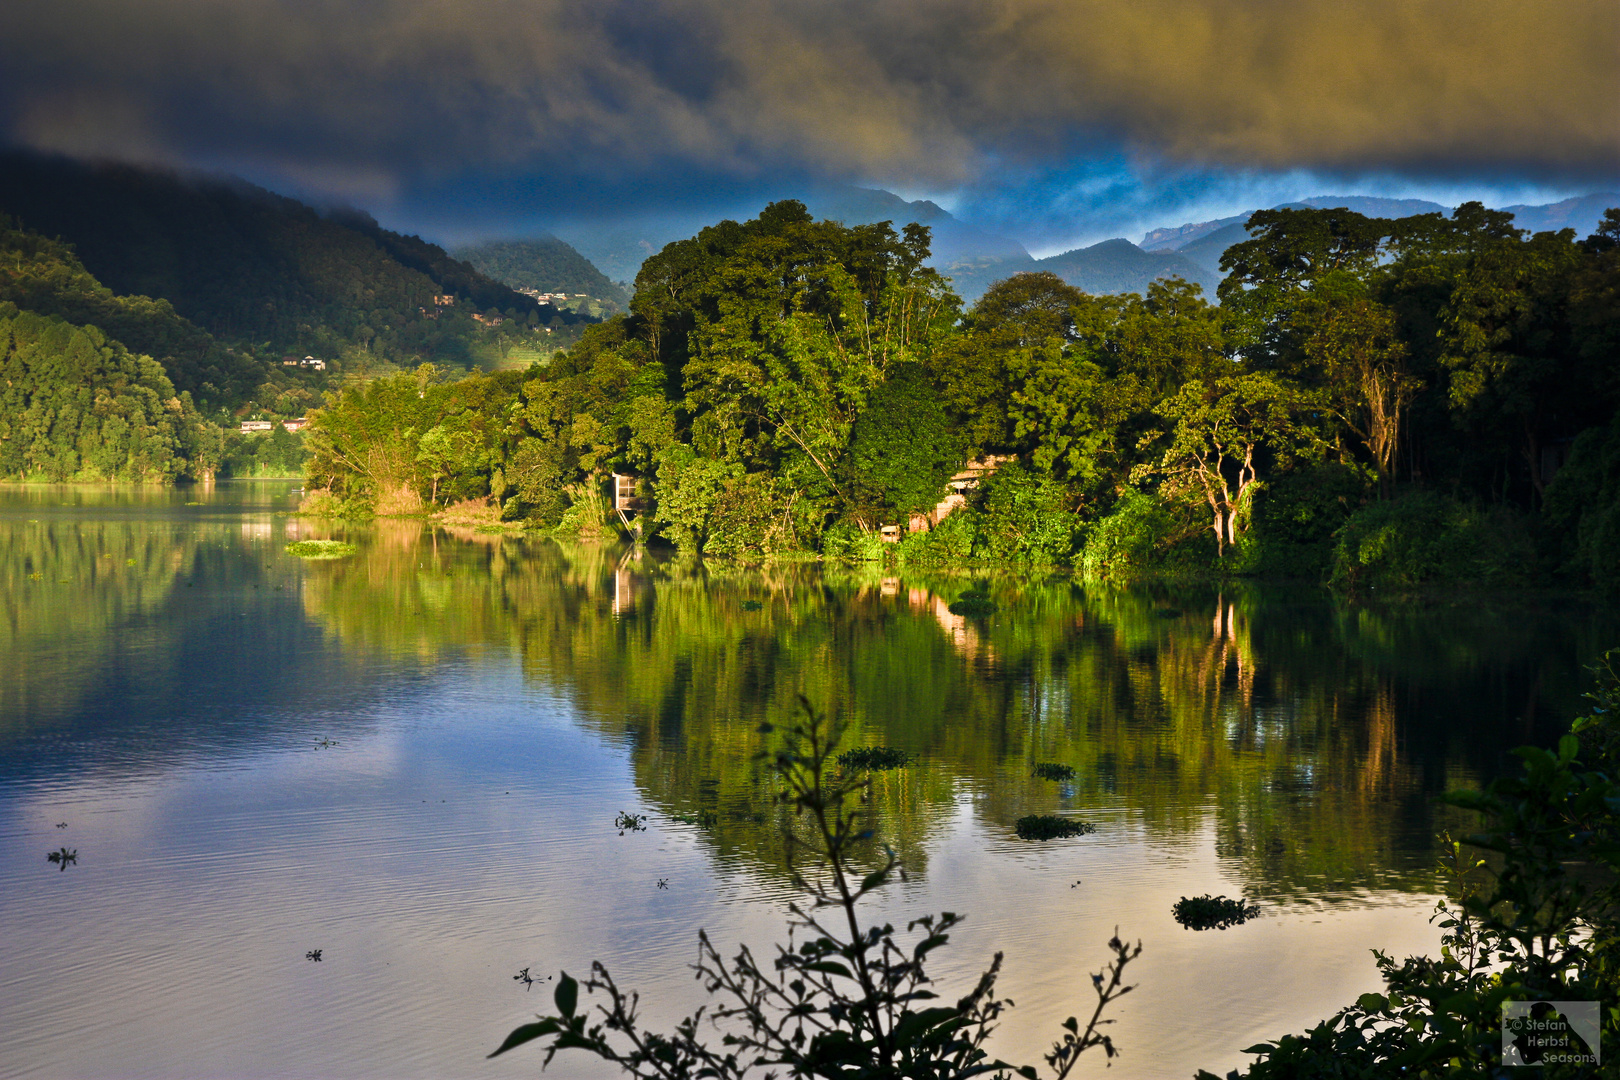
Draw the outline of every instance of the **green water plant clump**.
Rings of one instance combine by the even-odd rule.
[[[1071,818],[1054,815],[1028,815],[1017,820],[1015,827],[1016,834],[1021,840],[1044,840],[1081,836],[1095,832],[1095,826],[1090,823]]]
[[[285,549],[288,554],[307,559],[326,560],[350,557],[357,553],[358,547],[345,541],[329,540],[308,540],[289,543]]]
[[[1240,925],[1259,916],[1259,908],[1242,899],[1230,899],[1224,896],[1212,896],[1208,894],[1192,898],[1181,897],[1173,907],[1172,912],[1174,919],[1185,928],[1193,930],[1225,929],[1231,926]]]
[[[841,752],[836,759],[838,763],[844,770],[863,769],[870,771],[884,771],[900,768],[910,763],[910,758],[904,751],[886,747],[860,747]]]
[[[950,613],[961,616],[978,618],[993,615],[999,610],[998,606],[990,597],[986,590],[976,588],[964,592],[947,607]]]
[[[1034,776],[1041,779],[1056,781],[1074,780],[1076,773],[1074,766],[1058,763],[1043,762],[1035,765],[1033,771]]]
[[[614,827],[619,830],[619,835],[623,836],[627,832],[638,832],[645,831],[647,827],[647,816],[643,814],[621,811],[614,820]]]

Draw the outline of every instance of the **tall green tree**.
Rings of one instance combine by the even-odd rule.
[[[1309,414],[1320,406],[1319,398],[1289,380],[1270,372],[1235,372],[1219,378],[1189,381],[1159,407],[1170,426],[1169,442],[1156,461],[1138,467],[1138,479],[1156,479],[1164,496],[1206,504],[1221,555],[1237,542],[1265,466],[1284,467],[1319,454],[1324,446]]]
[[[939,502],[947,481],[964,460],[963,439],[939,406],[938,393],[924,368],[918,363],[903,363],[892,368],[885,382],[873,391],[868,406],[854,423],[843,473],[852,511],[870,527],[885,521],[905,521],[911,514],[927,512]]]

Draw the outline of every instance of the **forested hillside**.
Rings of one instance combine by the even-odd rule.
[[[1288,574],[1331,579],[1348,589],[1448,581],[1503,585],[1562,580],[1620,586],[1620,210],[1592,237],[1515,230],[1510,215],[1469,203],[1454,213],[1381,220],[1342,210],[1284,209],[1253,214],[1249,239],[1226,252],[1218,307],[1185,281],[1155,281],[1146,295],[1088,296],[1049,273],[1022,274],[997,284],[966,314],[942,278],[926,266],[928,230],[821,223],[789,201],[746,223],[724,222],[665,249],[642,266],[629,314],[592,330],[563,360],[515,378],[450,381],[430,369],[350,393],[317,415],[312,478],[355,506],[493,495],[507,518],[592,531],[605,527],[601,485],[610,470],[636,474],[649,527],[684,550],[751,558],[796,551],[839,557],[879,557],[878,527],[897,523],[904,538],[888,553],[903,560],[1072,562],[1096,576],[1167,572]],[[1005,460],[949,516],[929,515],[953,471],[988,454]]]
[[[265,363],[217,343],[211,335],[175,313],[166,301],[116,295],[85,270],[68,245],[16,228],[0,216],[0,305],[8,313],[3,352],[5,387],[0,399],[0,479],[160,482],[225,475],[301,475],[304,439],[278,426],[269,433],[244,435],[229,412],[262,419],[299,416],[323,402],[328,374],[307,367]]]
[[[211,476],[222,458],[222,432],[199,415],[187,394],[178,394],[160,365],[148,357],[136,355],[92,326],[77,326],[60,318],[19,311],[14,302],[0,302],[0,477],[57,481],[115,480],[165,483],[183,476]]]
[[[87,269],[115,293],[160,298],[219,341],[270,362],[284,354],[363,363],[414,363],[426,360],[463,365],[488,358],[521,338],[544,338],[537,302],[487,277],[422,240],[389,232],[361,213],[346,211],[327,214],[237,180],[195,178],[151,169],[8,152],[0,155],[0,210],[16,218],[25,229],[68,240]],[[227,384],[214,383],[228,395],[238,384],[222,372]],[[453,305],[435,302],[450,295]],[[498,317],[506,328],[492,330]]]
[[[1085,248],[1073,250],[1035,261],[1032,270],[1050,272],[1084,291],[1098,294],[1145,293],[1152,281],[1176,277],[1198,284],[1208,292],[1213,292],[1220,280],[1219,274],[1210,272],[1176,252],[1146,252],[1124,239],[1113,239]]]
[[[629,298],[625,291],[570,245],[556,237],[543,236],[526,239],[488,242],[456,250],[456,256],[489,277],[515,289],[529,289],[544,293],[565,293],[572,297],[580,295],[603,302],[613,313],[627,310]]]
[[[15,227],[0,215],[0,300],[10,301],[22,310],[60,318],[75,325],[93,325],[135,352],[147,354],[159,362],[177,389],[188,392],[204,407],[231,404],[250,399],[271,373],[259,361],[220,346],[212,336],[175,312],[169,302],[144,296],[119,296],[93,277],[67,245]]]

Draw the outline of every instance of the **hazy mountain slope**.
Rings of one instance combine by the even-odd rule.
[[[888,191],[847,186],[824,186],[798,196],[814,216],[853,225],[890,221],[898,232],[911,222],[931,228],[931,265],[950,278],[959,294],[971,304],[991,282],[1031,268],[1034,261],[1019,241],[974,228],[928,200],[908,201]],[[689,215],[674,215],[599,226],[576,224],[557,227],[555,233],[617,282],[632,282],[642,262],[669,242],[693,236],[713,220],[699,220]],[[761,206],[739,209],[734,216],[741,220],[758,213]]]
[[[1250,215],[1244,215],[1239,219],[1176,249],[1174,253],[1194,263],[1208,273],[1220,276],[1219,264],[1221,256],[1227,248],[1248,238],[1248,234],[1244,224]]]
[[[608,223],[574,222],[552,227],[553,234],[576,250],[611,281],[627,287],[633,284],[642,263],[669,243],[695,236],[702,228],[715,223],[718,217],[714,215],[682,214],[651,216]],[[756,206],[751,212],[739,214],[743,218],[759,212]]]
[[[1317,196],[1293,203],[1281,204],[1286,207],[1308,207],[1320,209],[1345,209],[1370,217],[1397,218],[1437,212],[1449,215],[1452,209],[1431,201],[1412,199],[1395,199],[1361,196]]]
[[[1502,208],[1515,214],[1515,222],[1518,226],[1535,232],[1560,230],[1567,227],[1575,230],[1578,238],[1584,238],[1593,233],[1605,210],[1612,207],[1620,207],[1620,193],[1609,192],[1591,194],[1542,205],[1515,205]]]
[[[628,307],[628,295],[574,247],[554,236],[544,235],[525,239],[487,242],[455,250],[454,254],[487,276],[515,289],[532,289],[545,293],[581,294],[610,303],[621,311]]]
[[[87,269],[116,293],[162,297],[180,314],[227,341],[250,342],[267,352],[312,350],[332,357],[347,347],[403,358],[465,355],[467,340],[480,329],[467,317],[439,320],[433,296],[450,292],[475,306],[525,314],[539,310],[534,301],[456,261],[433,244],[381,230],[368,216],[349,211],[324,216],[308,206],[235,179],[182,176],[174,172],[10,152],[0,153],[0,207],[30,229],[69,240]]]
[[[1219,220],[1150,230],[1143,238],[1144,251],[1175,251],[1212,273],[1218,273],[1220,258],[1226,247],[1248,238],[1243,225],[1254,211]],[[1543,205],[1517,205],[1500,208],[1514,214],[1516,225],[1534,232],[1573,227],[1580,238],[1593,232],[1607,207],[1620,206],[1620,193],[1598,193]],[[1452,209],[1437,203],[1413,199],[1390,199],[1360,196],[1319,196],[1281,206],[1286,207],[1342,208],[1373,217],[1395,218],[1435,212],[1449,215]]]
[[[1189,223],[1174,227],[1163,227],[1150,230],[1144,235],[1144,241],[1139,245],[1143,251],[1180,250],[1194,242],[1228,226],[1242,223],[1250,215],[1247,213],[1199,223]]]
[[[847,225],[868,224],[886,220],[894,222],[897,230],[909,222],[930,225],[942,220],[954,220],[949,213],[930,200],[908,201],[887,190],[839,186],[819,189],[803,197],[806,206],[816,217],[839,221]]]
[[[1022,244],[1011,238],[989,233],[962,222],[930,200],[909,201],[881,189],[842,188],[826,190],[810,196],[805,202],[813,214],[852,225],[891,221],[898,232],[911,222],[928,226],[931,232],[931,257],[928,263],[951,280],[956,292],[971,305],[992,282],[1034,268],[1034,261]]]
[[[1203,286],[1206,295],[1212,298],[1220,277],[1175,252],[1146,252],[1124,239],[1113,239],[1082,249],[1078,249],[1035,261],[1030,269],[1051,271],[1078,288],[1091,294],[1144,293],[1154,279],[1176,276]]]

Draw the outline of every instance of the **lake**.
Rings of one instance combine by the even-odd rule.
[[[786,925],[781,811],[756,755],[772,745],[759,724],[791,722],[800,693],[847,724],[849,744],[899,747],[916,763],[875,777],[878,832],[908,866],[872,914],[895,922],[944,909],[969,916],[932,968],[946,996],[964,992],[998,949],[1006,954],[1000,991],[1015,1000],[993,1047],[1010,1061],[1037,1062],[1068,1015],[1091,1011],[1091,981],[1114,931],[1145,946],[1110,1032],[1123,1052],[1106,1074],[1126,1080],[1234,1068],[1249,1044],[1303,1028],[1380,983],[1369,951],[1436,952],[1436,831],[1467,827],[1433,799],[1512,768],[1511,746],[1556,739],[1590,687],[1584,667],[1620,638],[1620,621],[1599,605],[1542,596],[1440,598],[1421,605],[1342,605],[1313,588],[1095,588],[1064,576],[795,565],[755,570],[389,520],[361,526],[296,519],[296,481],[174,489],[0,488],[0,1018],[0,1075],[48,1077],[507,1077],[540,1073],[535,1050],[484,1060],[510,1029],[551,1004],[547,976],[602,960],[659,1021],[695,1008],[696,933],[767,951]],[[1226,931],[1189,932],[1170,917],[1177,898],[1210,893],[1253,898],[1262,917]],[[1069,841],[1021,842],[1012,824],[1033,813],[1077,815],[1097,831]],[[352,558],[303,562],[283,549],[302,538],[340,538],[359,546]],[[951,615],[948,603],[974,585],[989,589],[1000,611],[980,620]],[[560,1078],[614,1075],[566,1054],[549,1071]],[[1042,761],[1074,766],[1067,783],[1032,776]],[[619,812],[647,816],[643,832],[612,827]],[[1100,1052],[1079,1073],[1103,1074]]]

